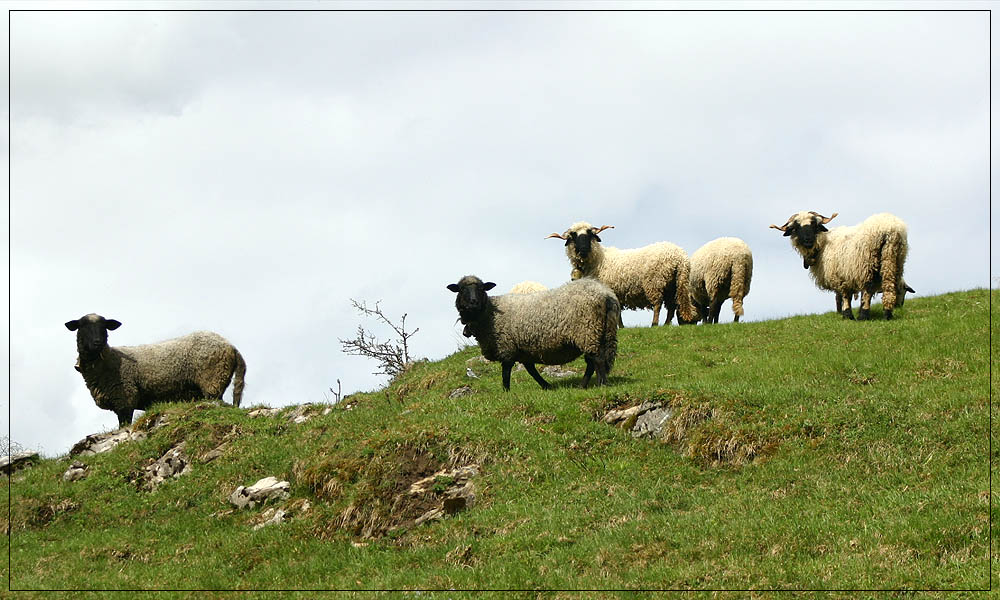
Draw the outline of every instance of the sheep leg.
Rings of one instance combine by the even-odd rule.
[[[622,317],[622,310],[619,310],[618,315],[618,324],[619,328],[624,328],[624,323]]]
[[[710,309],[708,322],[716,324],[718,323],[721,310],[722,300],[713,300]]]
[[[852,298],[851,294],[841,294],[842,298],[842,317],[845,319],[854,320],[854,315],[851,306]]]
[[[535,380],[544,389],[551,389],[552,386],[543,379],[537,370],[534,364],[530,362],[522,362],[526,370]]]
[[[511,371],[513,367],[514,363],[513,361],[505,361],[501,363],[502,369],[502,381],[503,387],[505,391],[510,391],[510,383]]]
[[[873,294],[866,290],[862,292],[861,299],[861,304],[858,315],[858,320],[868,320],[870,316],[870,306]]]
[[[134,409],[121,409],[119,410],[114,410],[114,411],[118,418],[119,424],[119,428],[125,427],[131,425]]]
[[[602,386],[607,384],[607,377],[608,371],[607,364],[602,360],[595,358],[594,362],[595,364],[597,375],[597,385]]]
[[[590,380],[595,370],[595,361],[591,356],[585,355],[586,368],[583,380],[583,387],[587,388]]]
[[[653,312],[654,312],[651,326],[655,327],[659,325],[659,316],[661,307],[659,303],[653,306]]]

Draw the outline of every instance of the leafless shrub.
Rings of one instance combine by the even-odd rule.
[[[405,371],[411,360],[409,352],[409,339],[418,332],[419,328],[407,332],[405,322],[407,314],[403,313],[398,325],[389,319],[380,309],[380,301],[376,302],[374,308],[369,308],[365,303],[351,299],[352,305],[365,317],[373,317],[393,330],[395,338],[385,341],[380,341],[362,325],[358,326],[356,338],[346,340],[339,339],[344,353],[375,359],[379,364],[379,369],[372,374],[385,375],[394,378]]]

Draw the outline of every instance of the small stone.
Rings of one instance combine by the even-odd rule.
[[[633,437],[656,437],[663,428],[664,423],[669,419],[672,413],[669,407],[662,407],[645,412],[638,417],[631,431]]]
[[[272,476],[260,480],[248,488],[240,485],[231,495],[228,501],[239,508],[247,507],[252,508],[259,503],[263,503],[269,500],[280,500],[288,497],[290,485],[289,481],[281,481]]]
[[[471,386],[463,386],[454,390],[449,394],[449,398],[453,399],[470,395],[475,393]]]
[[[87,475],[87,466],[83,463],[78,461],[74,461],[63,475],[63,479],[70,482],[79,480],[85,478]]]

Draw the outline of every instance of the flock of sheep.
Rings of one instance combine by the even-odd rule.
[[[519,362],[543,389],[551,387],[538,373],[535,364],[563,364],[583,355],[587,366],[582,386],[587,387],[596,372],[598,385],[604,385],[615,360],[622,309],[653,309],[652,326],[658,326],[661,306],[667,309],[665,324],[672,321],[676,311],[678,324],[717,323],[722,303],[730,298],[736,322],[744,314],[743,300],[749,292],[754,260],[749,248],[740,238],[724,237],[705,244],[689,257],[674,243],[660,242],[636,249],[620,249],[603,245],[598,234],[613,227],[577,222],[561,234],[547,236],[564,240],[566,254],[572,266],[571,281],[553,290],[532,281],[515,285],[508,294],[489,296],[495,284],[470,275],[446,287],[454,293],[464,336],[476,338],[485,359],[501,362],[503,388],[509,391],[511,370]],[[235,347],[216,333],[198,332],[161,343],[131,347],[110,347],[107,334],[122,324],[93,313],[64,324],[77,333],[78,369],[98,407],[115,412],[122,427],[130,423],[134,410],[143,410],[154,402],[190,400],[196,398],[220,398],[232,379],[234,406],[240,406],[247,364]],[[868,319],[872,296],[883,294],[883,313],[888,320],[911,290],[902,277],[908,248],[906,223],[889,213],[876,214],[855,226],[826,229],[832,218],[813,212],[797,212],[781,226],[770,225],[788,237],[819,288],[835,292],[837,309],[845,319],[855,319],[850,302],[860,294],[859,320]]]

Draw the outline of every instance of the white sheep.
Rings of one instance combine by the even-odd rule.
[[[850,305],[854,294],[861,293],[862,299],[858,319],[869,319],[871,296],[879,291],[883,292],[883,308],[886,320],[892,318],[894,308],[902,302],[903,270],[908,250],[907,227],[901,219],[888,213],[879,213],[854,226],[833,228],[829,230],[825,227],[838,213],[828,218],[815,212],[804,211],[792,215],[783,226],[770,225],[791,238],[792,245],[803,258],[803,267],[809,269],[817,287],[836,292],[839,311],[847,319],[855,319]]]
[[[532,293],[540,291],[544,291],[548,289],[545,285],[531,280],[526,280],[514,285],[508,293],[513,294],[523,294]]]
[[[691,255],[690,287],[692,303],[698,312],[698,317],[706,323],[718,323],[721,307],[725,300],[731,298],[735,323],[744,315],[743,300],[749,293],[753,267],[753,258],[750,248],[743,240],[733,237],[724,237],[708,242]]]
[[[571,278],[592,277],[607,285],[614,292],[623,308],[636,309],[652,308],[653,314],[652,326],[658,326],[661,305],[667,308],[666,323],[670,323],[677,309],[680,321],[694,322],[697,315],[691,304],[689,282],[690,266],[687,255],[682,248],[669,242],[660,242],[636,249],[621,249],[602,245],[599,233],[614,226],[595,227],[585,222],[579,222],[570,226],[563,234],[554,233],[546,237],[565,240],[565,251],[573,267]]]
[[[205,398],[220,399],[232,379],[233,383],[233,405],[239,407],[243,393],[246,363],[235,347],[218,334],[202,331],[155,344],[115,347],[108,346],[108,331],[117,329],[122,323],[93,313],[64,324],[69,330],[77,332],[78,362],[76,368],[81,374],[98,407],[115,412],[122,427],[130,424],[134,410],[144,410],[154,402],[169,401],[186,401]]]
[[[485,358],[501,362],[503,388],[509,392],[511,369],[519,361],[544,390],[551,387],[536,370],[535,363],[550,365],[564,364],[583,355],[587,364],[582,386],[588,387],[592,375],[596,372],[598,385],[604,385],[616,357],[619,301],[608,287],[593,279],[572,281],[554,289],[527,294],[509,294],[491,297],[486,293],[496,286],[493,282],[484,282],[476,276],[469,275],[446,287],[457,295],[455,304],[465,328],[463,334],[467,337],[475,337]]]

